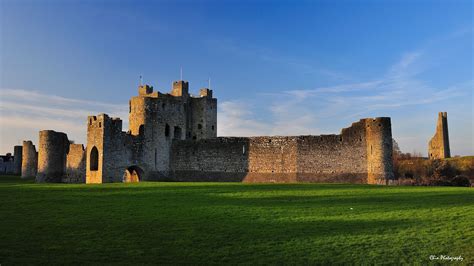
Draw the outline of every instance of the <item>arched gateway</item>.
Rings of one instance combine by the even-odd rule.
[[[143,171],[140,167],[136,166],[131,166],[126,169],[124,174],[123,177],[123,182],[130,183],[135,182],[139,182],[142,180],[144,172]]]

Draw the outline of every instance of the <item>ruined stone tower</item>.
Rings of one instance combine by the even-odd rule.
[[[21,177],[24,178],[36,177],[37,171],[37,159],[38,155],[36,151],[36,149],[32,142],[33,141],[23,141],[22,154],[22,162]]]
[[[428,154],[430,159],[441,159],[450,158],[450,153],[449,138],[448,131],[447,112],[439,112],[438,117],[437,125],[435,134],[429,142],[429,149]]]
[[[22,161],[22,146],[21,146],[17,145],[19,146],[14,146],[14,174],[17,175],[21,175]]]
[[[61,182],[66,170],[66,158],[69,151],[69,141],[67,135],[64,133],[51,130],[43,130],[39,132],[38,159],[38,172],[36,176],[36,182]]]
[[[366,183],[373,184],[386,184],[390,180],[394,178],[393,170],[392,145],[391,122],[389,117],[382,117],[381,118],[369,119],[365,119],[366,133],[368,178]]]
[[[118,118],[112,118],[105,114],[100,114],[96,116],[88,116],[87,130],[86,169],[86,183],[122,182],[123,169],[117,169],[117,165],[121,165],[125,160],[127,163],[131,156],[132,149],[132,140],[126,137],[128,134],[122,131],[122,121]]]

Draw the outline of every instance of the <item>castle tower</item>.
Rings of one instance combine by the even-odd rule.
[[[142,85],[140,85],[138,91],[140,96],[141,95],[147,95],[152,93],[153,91],[153,87],[146,84]]]
[[[106,114],[100,114],[96,116],[88,116],[87,137],[86,162],[86,183],[96,183],[117,182],[121,182],[121,175],[124,169],[119,169],[118,165],[124,160],[128,159],[127,149],[124,149],[124,143],[122,137],[122,121],[118,118],[111,118]]]
[[[136,136],[144,133],[146,127],[148,134],[150,131],[150,127],[154,117],[156,116],[156,112],[153,103],[153,97],[148,97],[153,91],[153,87],[147,85],[143,85],[139,87],[139,96],[131,98],[129,102],[129,127],[131,134]]]
[[[21,146],[17,145],[19,146],[14,146],[14,174],[17,175],[21,175],[22,161],[22,146]]]
[[[183,96],[188,97],[189,95],[189,83],[185,81],[181,80],[179,81],[174,81],[171,93],[171,95],[176,96]]]
[[[429,142],[429,149],[428,154],[430,159],[441,159],[450,158],[450,154],[449,139],[448,131],[447,112],[439,112],[438,117],[437,125],[435,134]]]
[[[36,176],[36,182],[54,182],[59,183],[65,175],[67,154],[69,150],[69,141],[67,135],[61,132],[56,132],[52,130],[43,130],[39,132],[38,157],[38,172]]]
[[[103,171],[104,161],[103,157],[104,147],[104,121],[109,117],[105,114],[101,114],[97,116],[88,116],[87,133],[86,165],[86,183],[103,183]]]
[[[207,88],[201,88],[199,94],[199,98],[191,98],[190,118],[191,124],[190,122],[188,126],[191,133],[188,137],[188,139],[198,140],[203,139],[213,138],[217,137],[217,100],[213,96],[213,91]]]
[[[368,176],[367,183],[370,184],[387,184],[389,180],[394,179],[392,151],[393,148],[391,128],[391,121],[389,117],[380,117],[373,119],[365,119],[366,133],[367,157]]]
[[[37,159],[38,153],[37,155],[36,149],[32,142],[33,141],[23,141],[22,154],[22,162],[21,177],[23,178],[36,177],[37,171]]]

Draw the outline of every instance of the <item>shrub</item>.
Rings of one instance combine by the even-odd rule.
[[[442,160],[430,160],[422,158],[414,158],[413,157],[406,159],[398,159],[394,168],[395,177],[399,180],[399,185],[409,185],[413,184],[418,185],[441,186],[470,186],[470,184],[474,184],[474,157],[469,157],[453,158]]]
[[[471,185],[469,178],[465,176],[461,175],[456,175],[451,181],[451,185],[454,186],[470,187]]]

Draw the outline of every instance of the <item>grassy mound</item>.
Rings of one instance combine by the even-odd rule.
[[[458,187],[396,187],[336,184],[253,184],[231,183],[152,183],[91,185],[37,184],[14,177],[0,177],[0,264],[53,263],[67,264],[112,263],[134,264],[141,263],[176,264],[190,263],[195,264],[249,263],[268,264],[320,264],[350,262],[355,264],[404,263],[430,263],[430,255],[463,256],[463,264],[474,262],[474,189]]]

